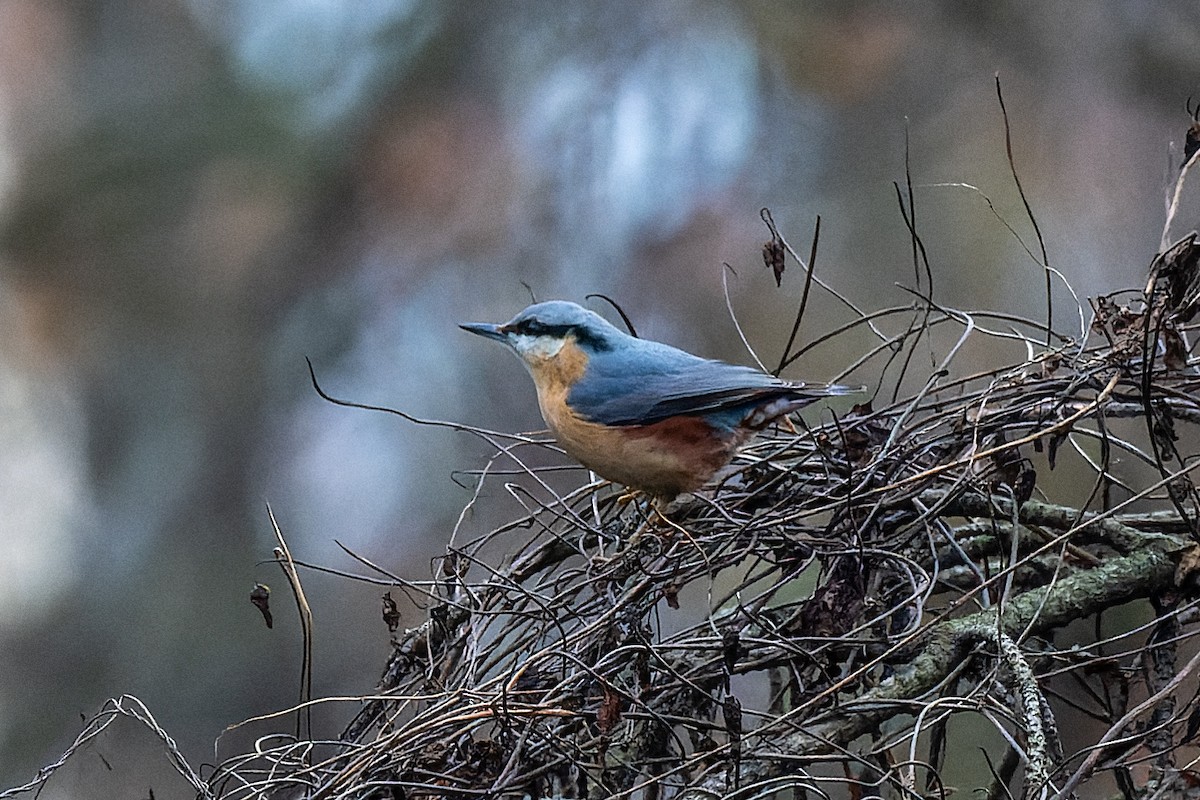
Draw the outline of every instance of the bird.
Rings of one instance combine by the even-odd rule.
[[[862,390],[834,384],[816,385],[784,380],[753,368],[703,358],[669,345],[636,337],[619,330],[600,315],[573,302],[554,300],[532,304],[505,323],[461,323],[462,330],[503,343],[520,358],[535,382],[540,412],[551,432],[566,453],[599,476],[665,502],[703,487],[731,461],[740,445],[773,422],[824,397],[854,393]]]

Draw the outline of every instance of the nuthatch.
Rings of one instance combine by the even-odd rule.
[[[462,329],[507,344],[524,362],[535,382],[541,415],[565,451],[596,474],[667,501],[679,494],[699,489],[732,459],[739,445],[774,421],[821,398],[860,391],[846,386],[792,383],[751,368],[701,358],[673,347],[625,334],[597,314],[569,301],[551,301],[530,305],[506,324],[464,323]]]

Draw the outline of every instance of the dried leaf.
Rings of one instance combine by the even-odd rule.
[[[382,596],[382,618],[390,633],[395,633],[399,627],[400,621],[400,613],[396,604],[389,591]]]
[[[1185,583],[1195,581],[1194,577],[1200,569],[1200,545],[1193,545],[1180,553],[1175,573],[1175,585],[1182,588]]]
[[[841,429],[841,443],[848,461],[856,466],[864,466],[869,463],[876,448],[886,442],[890,433],[891,420],[872,417],[873,411],[872,404],[868,401],[861,404],[856,404],[843,419],[844,424]],[[822,449],[832,450],[834,444],[829,437],[823,435],[817,439]]]
[[[1012,489],[1015,500],[1020,505],[1028,501],[1031,497],[1036,486],[1037,478],[1036,470],[1031,467],[1027,467],[1021,471],[1016,480],[1012,485]]]
[[[865,589],[860,562],[855,558],[844,556],[838,559],[827,581],[813,592],[813,596],[803,604],[799,619],[799,634],[803,636],[832,637],[840,635],[851,629],[862,608],[865,596]]]
[[[273,628],[273,618],[269,605],[270,589],[266,584],[257,583],[250,594],[250,600],[260,611],[264,619],[267,629]]]
[[[611,686],[605,684],[603,688],[603,699],[597,713],[597,725],[601,733],[606,735],[611,732],[620,721],[621,717],[621,702],[620,694],[613,690]]]
[[[638,680],[639,688],[644,692],[648,691],[651,687],[652,683],[652,676],[650,666],[650,655],[648,649],[641,649],[635,658],[634,662],[635,670]]]
[[[1187,743],[1194,739],[1197,733],[1200,732],[1200,707],[1196,707],[1189,715],[1184,735],[1179,744],[1182,745]]]
[[[772,271],[778,287],[781,286],[782,277],[785,270],[785,250],[782,242],[776,234],[772,239],[764,243],[762,252],[764,263]]]
[[[1200,309],[1200,246],[1197,242],[1197,234],[1192,233],[1172,245],[1153,260],[1150,270],[1153,281],[1161,282],[1166,298],[1166,312],[1169,317],[1184,322],[1190,321]]]
[[[742,653],[740,642],[740,635],[737,630],[731,629],[725,632],[722,639],[722,652],[724,665],[727,672],[732,672],[736,665],[737,660],[741,657]]]
[[[726,732],[731,741],[739,740],[743,734],[742,719],[742,705],[735,695],[727,695],[722,705],[722,709]]]
[[[1049,437],[1047,448],[1047,457],[1048,465],[1051,470],[1055,470],[1057,452],[1060,446],[1067,441],[1068,435],[1068,431],[1061,431]]]
[[[1165,324],[1160,337],[1160,341],[1163,351],[1162,362],[1168,370],[1176,372],[1183,371],[1187,366],[1187,348],[1182,336],[1172,323]]]
[[[1184,156],[1179,168],[1182,169],[1190,160],[1192,156],[1200,147],[1200,122],[1193,121],[1186,132],[1185,136],[1184,151]]]
[[[992,488],[1007,487],[1019,504],[1029,499],[1036,483],[1036,473],[1028,459],[1022,457],[1018,448],[1004,448],[994,454],[991,460],[995,471],[995,477],[991,482]],[[1007,442],[1002,431],[996,433],[995,446],[1002,446]]]
[[[1178,436],[1174,424],[1174,415],[1169,404],[1160,400],[1152,403],[1151,424],[1152,434],[1160,451],[1166,453],[1174,452],[1174,443],[1178,441]]]

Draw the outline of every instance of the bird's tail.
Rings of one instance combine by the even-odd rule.
[[[770,402],[759,406],[743,423],[751,429],[757,430],[786,415],[799,410],[822,398],[860,393],[866,390],[862,387],[853,387],[837,384],[820,385],[816,384],[796,384]]]
[[[796,383],[792,395],[797,399],[808,398],[808,403],[824,397],[839,396],[864,393],[867,389],[862,386],[849,386],[837,384],[828,384],[824,385],[803,383]]]

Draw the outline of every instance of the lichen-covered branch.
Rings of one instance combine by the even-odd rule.
[[[1030,590],[1010,600],[999,614],[991,609],[931,626],[924,634],[911,661],[875,688],[836,704],[836,708],[807,720],[803,729],[778,738],[771,729],[759,730],[758,760],[743,769],[743,781],[752,782],[775,776],[789,769],[797,756],[834,752],[873,730],[889,717],[910,712],[911,702],[922,699],[952,673],[980,642],[1000,643],[1001,656],[1010,669],[1018,667],[1017,681],[1027,720],[1037,720],[1036,684],[1016,643],[1017,637],[1040,634],[1103,610],[1173,590],[1176,566],[1167,549],[1151,549],[1109,561],[1091,570],[1075,574],[1048,588]],[[721,778],[712,777],[682,798],[721,797]],[[1048,775],[1044,758],[1030,770],[1037,784]],[[772,752],[782,755],[773,760]]]

